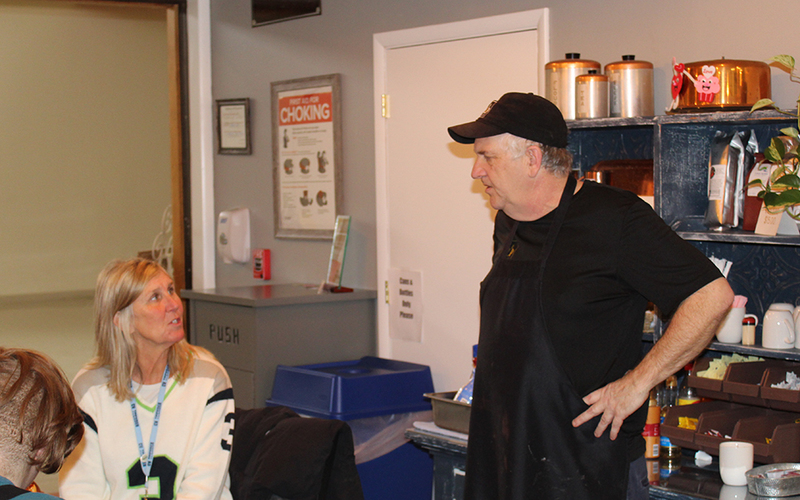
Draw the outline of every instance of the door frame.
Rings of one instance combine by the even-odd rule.
[[[171,52],[170,72],[174,84],[180,77],[180,83],[170,91],[171,141],[176,144],[179,136],[181,146],[179,158],[173,149],[172,168],[172,179],[180,179],[180,188],[173,182],[173,207],[181,207],[178,215],[173,210],[173,230],[178,229],[182,233],[179,240],[182,251],[176,245],[173,253],[181,255],[183,275],[181,288],[206,289],[215,287],[215,239],[214,186],[214,143],[213,98],[211,88],[211,15],[210,0],[93,0],[107,3],[167,6],[171,8],[171,27],[169,36],[176,49]],[[180,98],[176,93],[177,88],[180,92]]]
[[[544,64],[549,62],[549,8],[532,10],[451,23],[373,34],[373,58],[375,145],[376,209],[377,289],[384,290],[384,306],[378,306],[378,356],[391,357],[391,343],[388,336],[389,326],[388,295],[389,243],[387,177],[387,134],[386,123],[383,113],[383,97],[386,93],[387,55],[389,50],[406,47],[503,34],[533,29],[537,31],[540,68],[538,72],[539,88],[544,88]]]
[[[210,0],[75,0],[79,3],[111,3],[123,6],[165,8],[167,31],[170,151],[173,260],[173,278],[178,290],[192,288],[196,280],[202,288],[214,287],[213,235],[207,235],[209,226],[213,232],[213,137],[211,109],[210,32]],[[192,223],[193,217],[201,223],[195,229]],[[196,274],[193,264],[196,259],[200,266]],[[192,243],[193,239],[202,243],[195,249]],[[205,244],[208,239],[212,245]]]

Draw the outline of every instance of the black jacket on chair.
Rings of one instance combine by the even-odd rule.
[[[344,421],[301,417],[290,409],[283,407],[269,407],[249,410],[237,409],[230,468],[231,490],[234,500],[363,500],[363,493],[355,463],[352,431]]]

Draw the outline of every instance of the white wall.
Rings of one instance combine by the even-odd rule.
[[[213,99],[250,97],[252,105],[253,154],[249,156],[215,155],[215,212],[241,204],[252,209],[253,245],[273,249],[273,283],[320,281],[325,272],[330,246],[328,242],[275,239],[273,224],[270,82],[333,73],[342,73],[344,190],[344,212],[354,217],[344,277],[345,286],[376,288],[374,168],[372,89],[372,34],[545,7],[551,8],[551,59],[561,59],[566,52],[578,52],[603,64],[620,60],[624,53],[655,64],[656,111],[661,114],[670,99],[671,57],[687,62],[726,58],[763,60],[775,54],[788,53],[800,58],[800,38],[789,32],[784,36],[774,36],[776,27],[760,20],[768,18],[797,19],[800,14],[800,3],[795,0],[771,0],[766,4],[741,0],[726,0],[654,2],[589,0],[502,0],[494,3],[481,0],[326,0],[320,16],[251,28],[249,0],[211,0],[211,14]],[[254,284],[249,267],[222,264],[218,257],[216,277],[218,286]],[[789,82],[785,73],[773,70],[773,87],[776,100],[784,107],[794,107],[800,86]],[[476,62],[476,71],[491,71],[491,67]]]
[[[493,3],[482,0],[324,0],[321,16],[251,28],[249,0],[212,0],[212,25],[213,95],[215,99],[250,97],[252,105],[253,155],[245,157],[215,156],[215,213],[232,206],[245,205],[252,209],[253,245],[272,249],[274,283],[319,282],[324,274],[330,247],[328,242],[278,240],[273,237],[270,82],[333,73],[342,73],[344,188],[344,213],[354,216],[344,275],[344,286],[384,289],[376,280],[372,64],[372,34],[546,7],[550,8],[551,59],[561,59],[566,52],[580,52],[583,57],[605,64],[620,60],[624,53],[654,63],[656,112],[661,114],[671,98],[669,86],[673,56],[683,63],[720,58],[762,60],[785,52],[800,59],[800,40],[782,20],[800,19],[800,3],[795,0],[772,0],[762,3],[745,0],[646,2],[631,0],[501,0]],[[255,284],[248,267],[222,264],[217,257],[216,286]],[[773,69],[773,97],[781,106],[794,108],[800,85],[789,82],[786,73]],[[492,72],[490,63],[475,61],[475,71]],[[469,359],[465,355],[463,373],[469,373]],[[434,209],[437,200],[419,200]],[[468,304],[465,313],[470,315],[473,305]]]
[[[92,290],[99,269],[110,259],[135,255],[136,251],[149,249],[161,229],[162,213],[170,202],[170,155],[167,82],[166,16],[163,9],[92,5],[48,1],[6,0],[0,4],[0,135],[0,191],[0,235],[0,296]]]
[[[164,8],[120,6],[45,0],[1,0],[0,5],[0,152],[0,311],[0,345],[40,350],[52,356],[70,379],[93,354],[92,294],[97,273],[108,260],[135,256],[138,251],[149,250],[161,227],[163,211],[170,202],[170,156],[168,102],[166,17]],[[40,475],[36,482],[47,492],[57,491],[57,476]]]

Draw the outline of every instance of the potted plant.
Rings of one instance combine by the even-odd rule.
[[[798,127],[789,127],[779,130],[784,136],[772,138],[770,145],[764,151],[764,162],[775,166],[766,183],[759,179],[752,182],[747,186],[757,186],[761,188],[758,197],[763,199],[764,205],[769,212],[776,213],[784,211],[794,219],[800,221],[800,212],[796,209],[800,204],[800,166],[798,146],[800,145],[800,96],[798,102],[798,108],[792,112],[780,110],[771,99],[762,99],[753,105],[750,112],[766,107],[770,107],[783,114],[797,117]],[[788,55],[780,55],[769,59],[779,67],[789,73],[790,80],[800,83],[800,72],[795,67],[795,59]]]

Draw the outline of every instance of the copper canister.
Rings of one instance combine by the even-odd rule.
[[[545,97],[557,106],[566,120],[574,120],[576,116],[576,77],[588,73],[590,69],[600,70],[601,66],[599,62],[590,60],[582,60],[579,53],[567,53],[564,60],[551,61],[545,65]]]
[[[576,118],[580,119],[609,117],[608,87],[608,77],[602,74],[598,74],[598,70],[592,69],[588,74],[576,76]]]
[[[619,117],[654,116],[653,80],[653,64],[646,61],[636,61],[634,55],[622,55],[622,61],[606,64],[604,71],[609,80],[609,98],[610,116]]]
[[[760,61],[723,59],[686,63],[682,86],[679,94],[678,111],[728,110],[748,110],[761,98],[771,98],[771,78],[769,65]]]

